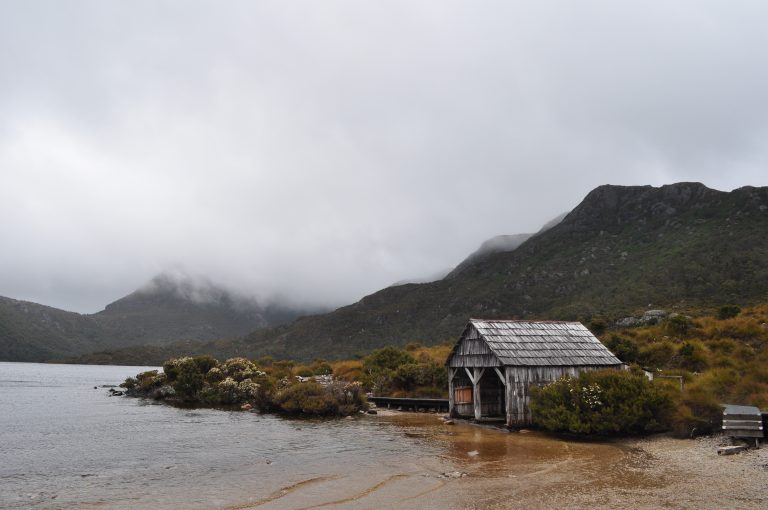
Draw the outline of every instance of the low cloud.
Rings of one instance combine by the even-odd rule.
[[[430,274],[456,264],[491,236],[535,231],[546,221],[577,204],[589,190],[600,184],[656,184],[695,179],[718,189],[767,184],[768,71],[761,65],[768,42],[762,22],[768,13],[763,2],[480,2],[193,2],[28,2],[0,4],[0,240],[0,294],[90,313],[137,288],[162,271],[178,268],[261,298],[284,298],[309,304],[342,305],[401,279]]]

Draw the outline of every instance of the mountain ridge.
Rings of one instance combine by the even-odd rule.
[[[768,259],[768,188],[743,187],[731,192],[714,191],[700,183],[679,183],[660,187],[603,185],[594,190],[556,226],[525,241],[514,251],[492,254],[452,278],[426,284],[389,287],[326,315],[299,319],[290,325],[254,332],[238,343],[242,350],[292,358],[343,356],[388,344],[401,345],[414,341],[430,344],[453,339],[469,317],[579,319],[599,315],[610,316],[627,315],[649,304],[668,306],[716,306],[725,302],[746,303],[768,300],[768,272],[763,261]],[[304,348],[311,343],[314,353]]]
[[[109,349],[119,349],[148,344],[161,347],[189,340],[204,341],[241,336],[256,329],[275,325],[295,319],[300,314],[315,312],[276,304],[262,305],[254,298],[238,294],[206,280],[162,273],[141,288],[107,305],[103,310],[93,314],[70,312],[39,304],[0,296],[0,360],[15,361],[41,361],[66,358]]]
[[[487,253],[448,278],[429,283],[390,286],[328,313],[304,316],[288,323],[257,330],[239,338],[181,342],[152,348],[152,357],[208,353],[221,357],[270,355],[277,358],[305,361],[320,357],[334,359],[349,357],[386,345],[404,345],[411,341],[432,344],[455,340],[469,317],[498,318],[587,320],[594,317],[616,319],[655,306],[681,310],[714,308],[728,302],[743,305],[768,301],[768,187],[747,186],[728,192],[710,189],[702,184],[684,182],[659,187],[602,185],[589,192],[579,205],[549,229],[529,237],[512,250]],[[137,356],[143,347],[123,349],[121,355],[103,351],[96,357],[79,358],[89,362],[115,362]]]

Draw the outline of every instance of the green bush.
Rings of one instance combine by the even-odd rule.
[[[602,335],[606,331],[608,324],[604,319],[600,318],[594,318],[588,322],[588,329],[595,335]]]
[[[227,360],[217,367],[221,372],[224,378],[229,377],[239,382],[245,379],[252,378],[256,373],[260,371],[258,366],[246,358],[239,357],[237,358],[232,358]]]
[[[193,358],[193,360],[196,365],[199,372],[204,375],[208,373],[212,369],[218,366],[218,361],[210,355],[201,355]]]
[[[312,375],[329,375],[333,374],[333,368],[327,360],[320,358],[313,361],[309,368],[312,371]]]
[[[281,410],[290,414],[306,414],[325,415],[336,414],[338,409],[331,400],[326,398],[326,392],[322,386],[313,382],[292,385],[278,392],[275,397],[275,405]]]
[[[390,370],[394,371],[402,365],[416,362],[416,359],[409,353],[404,350],[394,347],[385,347],[374,351],[363,360],[363,367],[366,371],[371,372]]]
[[[733,318],[737,316],[741,313],[741,308],[735,305],[725,305],[720,307],[718,311],[718,316],[717,314],[718,319],[723,320]]]
[[[199,391],[203,388],[204,380],[203,374],[199,370],[198,365],[193,358],[188,357],[176,360],[175,369],[176,376],[172,384],[176,393],[182,400],[189,401],[193,401],[197,398]]]
[[[716,395],[697,387],[692,387],[686,389],[672,416],[671,427],[677,437],[690,437],[714,432],[720,429],[722,421],[722,408]]]
[[[136,377],[128,377],[120,386],[126,389],[128,395],[148,397],[153,396],[159,388],[166,384],[167,380],[165,373],[160,373],[156,370],[139,373]]]
[[[261,385],[249,379],[247,379],[237,382],[229,376],[210,389],[206,391],[205,398],[208,403],[212,405],[234,405],[246,403],[254,404],[260,406],[262,398]]]
[[[639,349],[636,343],[629,339],[615,334],[612,334],[606,343],[606,347],[623,362],[628,363],[632,363],[638,361],[639,355]]]
[[[410,363],[402,365],[395,370],[392,379],[392,387],[398,390],[411,391],[419,387],[442,387],[447,385],[447,371],[445,367],[435,362],[431,361],[427,363]]]
[[[706,351],[705,347],[699,342],[684,342],[678,350],[677,359],[675,368],[680,368],[695,372],[699,372],[707,368],[708,366]]]
[[[686,336],[693,327],[693,322],[691,318],[681,314],[675,314],[668,318],[664,323],[664,328],[670,335],[677,336]]]
[[[672,400],[666,391],[655,387],[642,373],[619,370],[601,370],[581,373],[577,378],[566,377],[540,388],[533,388],[530,403],[535,423],[545,429],[558,432],[570,432],[584,434],[635,434],[659,431],[668,428],[673,405]]]
[[[667,341],[662,341],[660,342],[655,342],[640,350],[638,357],[638,362],[643,365],[653,368],[668,367],[673,357],[676,353],[675,345]]]
[[[325,386],[312,382],[291,385],[275,393],[274,402],[275,406],[282,411],[289,414],[305,414],[322,416],[339,415],[348,415],[366,407],[365,398],[359,383],[335,383]]]

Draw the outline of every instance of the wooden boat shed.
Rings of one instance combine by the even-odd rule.
[[[449,383],[449,407],[451,416],[473,418],[478,421],[506,421],[508,426],[523,426],[531,423],[531,412],[529,406],[529,386],[549,383],[567,375],[574,376],[583,371],[607,368],[622,368],[623,364],[580,322],[497,320],[471,319],[447,360]]]

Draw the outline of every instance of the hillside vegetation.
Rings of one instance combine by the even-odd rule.
[[[680,312],[714,311],[724,301],[745,306],[768,300],[768,188],[745,187],[729,192],[714,191],[699,183],[680,183],[657,188],[649,186],[602,186],[594,190],[561,221],[526,240],[513,251],[488,252],[473,256],[442,280],[424,284],[408,284],[386,288],[333,312],[300,318],[291,323],[255,331],[240,339],[187,343],[180,349],[171,346],[163,352],[172,355],[211,353],[219,358],[270,355],[276,358],[300,360],[350,358],[387,345],[403,346],[414,341],[428,346],[456,340],[469,317],[591,321],[595,317],[609,323],[653,306]],[[121,363],[127,358],[138,359],[133,349],[77,358],[77,361]]]
[[[211,313],[185,301],[181,311],[148,304],[140,314],[121,303],[122,311],[108,308],[97,317],[99,327],[116,328],[115,336],[94,354],[76,357],[59,348],[54,357],[89,363],[154,363],[163,358],[191,354],[211,354],[223,359],[236,356],[259,357],[264,355],[301,361],[350,358],[387,345],[402,346],[412,342],[431,345],[455,341],[469,318],[580,320],[586,323],[598,318],[609,324],[628,315],[637,315],[650,306],[685,313],[714,310],[724,302],[745,306],[768,301],[768,188],[745,187],[729,192],[714,191],[699,183],[680,183],[657,188],[649,186],[602,186],[594,190],[559,223],[528,238],[512,251],[480,250],[439,282],[392,286],[330,313],[301,317],[292,322],[244,333],[249,321],[237,319],[242,311],[221,301]],[[48,328],[61,346],[76,342],[78,347],[104,339],[90,323],[81,326]],[[163,319],[170,321],[174,335],[164,333],[161,340],[151,332],[164,331]],[[24,335],[30,335],[28,324],[15,328]],[[24,321],[10,320],[11,328]],[[38,348],[31,356],[44,356]]]
[[[705,433],[720,427],[723,403],[768,407],[768,303],[742,310],[734,305],[722,306],[715,315],[690,316],[674,314],[655,325],[631,328],[605,329],[599,320],[592,323],[602,342],[615,354],[630,366],[630,370],[605,370],[583,373],[577,378],[564,378],[533,391],[531,403],[536,424],[548,430],[584,434],[639,434],[672,429],[681,436]],[[234,358],[221,363],[208,355],[167,360],[163,365],[164,373],[146,372],[128,380],[124,386],[134,395],[208,406],[239,406],[277,412],[329,415],[349,414],[365,408],[362,391],[397,397],[447,398],[447,373],[445,364],[453,346],[449,344],[427,347],[412,343],[403,348],[387,346],[355,359],[332,361],[319,359],[303,364],[265,356],[254,360]],[[654,379],[650,382],[640,368],[653,372]]]
[[[603,186],[596,189],[556,226],[527,240],[514,251],[490,254],[443,280],[426,284],[414,284],[387,288],[328,314],[301,318],[289,325],[257,331],[231,346],[243,352],[301,359],[346,357],[385,345],[404,345],[413,341],[432,345],[457,338],[469,317],[498,318],[586,320],[599,316],[611,321],[653,305],[681,310],[713,309],[725,301],[745,305],[768,301],[768,188],[742,188],[729,193],[713,190],[695,182],[658,187]]]

